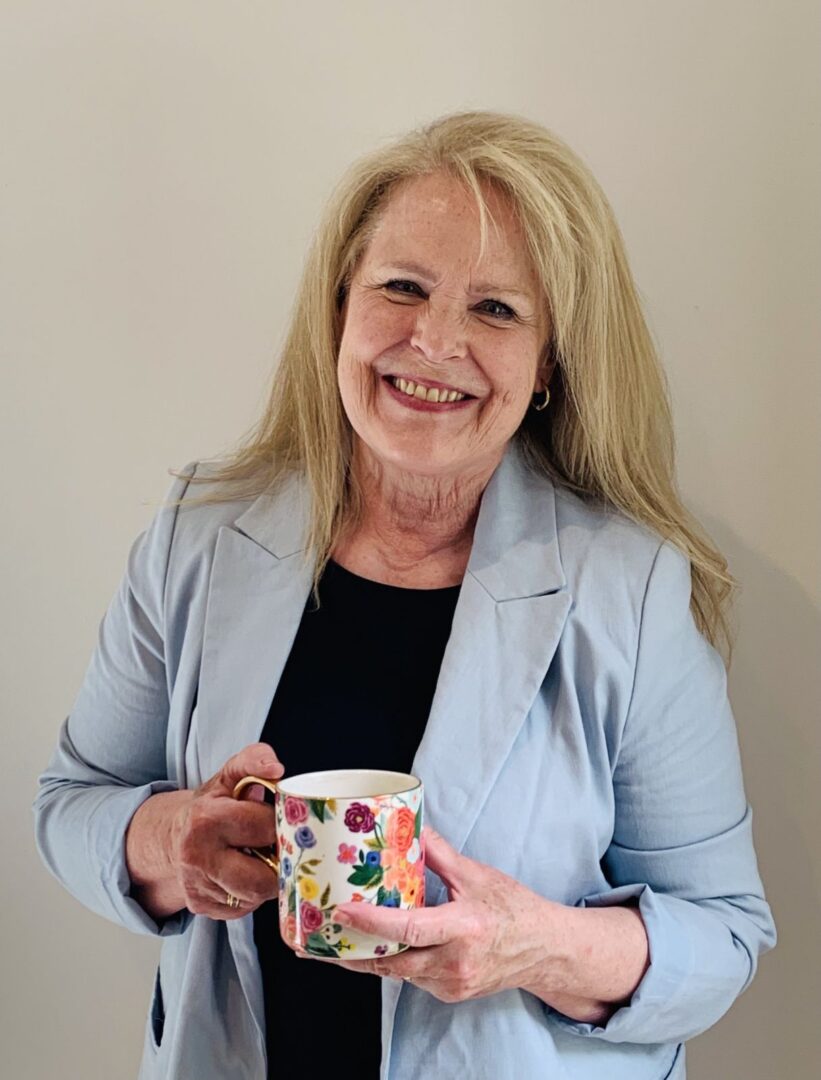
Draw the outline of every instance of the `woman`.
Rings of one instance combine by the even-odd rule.
[[[138,541],[36,802],[38,844],[48,866],[84,904],[127,927],[165,939],[146,1034],[142,1077],[259,1078],[278,1075],[285,1056],[307,1074],[377,1075],[394,1080],[421,1077],[677,1078],[684,1076],[683,1041],[712,1025],[747,986],[776,933],[759,878],[719,644],[732,578],[675,493],[671,413],[611,209],[583,163],[549,131],[516,117],[476,112],[449,116],[359,161],[332,198],[309,258],[268,409],[250,438],[228,461],[181,470],[168,502]],[[339,920],[411,944],[405,953],[368,963],[307,961],[284,947],[275,928],[274,875],[240,849],[274,840],[272,807],[229,797],[239,777],[349,766],[413,770],[426,786],[428,906],[417,914],[346,904]]]

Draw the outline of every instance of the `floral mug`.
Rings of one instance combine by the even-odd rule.
[[[423,788],[419,779],[411,775],[387,771],[356,769],[307,773],[277,781],[248,776],[239,781],[233,792],[235,798],[252,785],[259,784],[274,794],[278,842],[270,848],[246,849],[266,862],[279,877],[279,929],[286,944],[317,956],[370,959],[403,951],[408,946],[342,927],[333,917],[336,904],[357,902],[408,909],[424,906],[424,854],[422,842]]]

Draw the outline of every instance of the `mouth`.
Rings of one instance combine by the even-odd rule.
[[[476,399],[474,396],[456,388],[430,380],[423,381],[406,379],[400,376],[386,375],[381,379],[394,393],[398,398],[405,398],[407,403],[428,406],[432,405],[438,407],[460,405]]]

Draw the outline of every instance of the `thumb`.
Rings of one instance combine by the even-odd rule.
[[[450,891],[463,889],[469,876],[470,860],[463,856],[443,837],[429,826],[425,826],[422,831],[425,853],[425,865],[444,881]]]
[[[263,779],[278,780],[283,776],[285,770],[271,746],[264,743],[255,743],[246,747],[233,756],[224,764],[215,778],[221,787],[225,788],[229,794],[233,793],[235,785],[243,778],[250,775],[257,776]]]

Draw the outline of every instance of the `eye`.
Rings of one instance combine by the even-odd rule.
[[[416,283],[410,281],[393,279],[395,280],[388,281],[384,286],[385,289],[396,291],[408,295],[413,295],[413,292],[408,292],[401,286],[410,286],[412,290],[416,290],[418,294],[422,291]]]
[[[488,312],[492,314],[496,317],[506,320],[512,319],[516,317],[516,313],[507,305],[499,301],[493,300],[482,301],[485,304],[494,305],[496,308],[501,310],[497,312]]]
[[[384,288],[407,296],[424,295],[423,290],[413,281],[394,279],[385,283]],[[492,305],[496,310],[485,312],[495,318],[508,321],[516,318],[516,313],[508,305],[496,300],[490,299],[482,302],[483,305]]]

